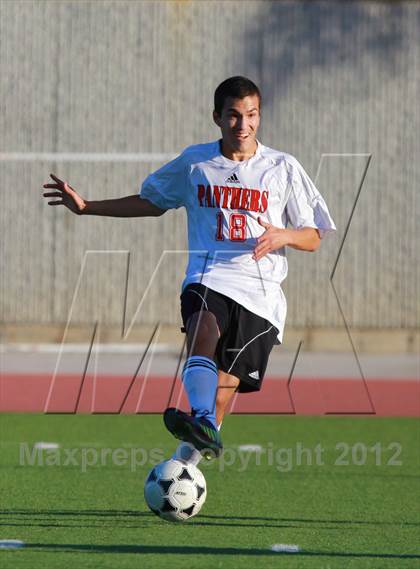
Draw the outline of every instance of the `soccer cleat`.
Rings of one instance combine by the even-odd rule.
[[[164,422],[166,427],[176,438],[192,444],[195,448],[201,452],[206,459],[216,458],[219,457],[223,449],[221,438],[217,429],[204,417],[200,417],[192,416],[182,411],[175,408],[167,408],[164,414]]]

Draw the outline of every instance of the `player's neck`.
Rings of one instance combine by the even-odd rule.
[[[254,156],[258,148],[258,144],[255,139],[249,149],[243,150],[238,150],[232,147],[225,141],[222,138],[219,142],[220,148],[221,153],[227,158],[234,161],[244,161],[249,159]]]

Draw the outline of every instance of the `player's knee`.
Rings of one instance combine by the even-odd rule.
[[[235,393],[237,385],[224,386],[219,384],[216,397],[216,406],[223,410],[230,401]]]
[[[233,395],[234,389],[230,388],[218,388],[216,399],[216,407],[222,409],[220,410],[224,410],[229,401]]]
[[[213,357],[213,356],[219,336],[219,332],[215,315],[210,312],[197,312],[191,316],[187,329],[189,348],[192,353],[205,355],[212,354],[208,357]]]
[[[222,371],[219,371],[218,388],[216,398],[216,408],[223,412],[228,404],[231,400],[239,385],[240,381],[238,377],[232,375]]]

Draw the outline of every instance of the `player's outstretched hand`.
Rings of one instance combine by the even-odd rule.
[[[290,232],[286,229],[278,228],[271,224],[264,221],[258,216],[258,223],[265,228],[265,232],[256,240],[257,244],[254,250],[253,257],[254,260],[258,261],[267,254],[283,247],[289,244],[290,236]]]
[[[55,183],[48,183],[43,185],[43,188],[49,188],[57,191],[44,193],[43,196],[47,198],[61,198],[60,200],[48,201],[48,205],[54,206],[63,205],[76,214],[81,215],[86,206],[85,200],[65,181],[61,180],[51,173],[50,175]]]

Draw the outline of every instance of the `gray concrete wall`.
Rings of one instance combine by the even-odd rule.
[[[261,86],[264,96],[261,141],[295,155],[315,180],[328,203],[339,230],[336,237],[325,240],[317,254],[290,251],[290,272],[285,288],[289,304],[289,326],[343,327],[343,320],[329,280],[367,159],[353,154],[372,154],[372,159],[337,268],[334,282],[350,327],[410,329],[418,326],[419,292],[418,226],[419,150],[419,65],[420,7],[417,3],[224,1],[144,2],[61,2],[0,2],[0,153],[63,152],[92,153],[178,153],[186,145],[215,139],[219,134],[211,119],[213,91],[220,81],[233,74],[247,74]],[[172,324],[179,322],[178,299],[186,255],[165,255],[150,291],[146,290],[163,250],[182,250],[186,248],[185,214],[181,211],[168,213],[160,219],[126,220],[75,217],[62,208],[48,208],[41,198],[41,188],[51,170],[64,177],[88,199],[98,199],[135,193],[144,177],[163,162],[70,162],[54,160],[16,161],[0,160],[2,278],[0,284],[1,318],[4,323],[59,323],[66,322],[86,250],[130,251],[130,266],[127,292],[125,286],[127,254],[90,255],[88,272],[80,281],[82,294],[73,304],[73,320],[83,324],[102,316],[108,324],[119,325],[127,293],[127,320],[133,318],[140,298],[148,292],[137,319],[139,325],[159,320]],[[321,159],[322,154],[344,154]]]

